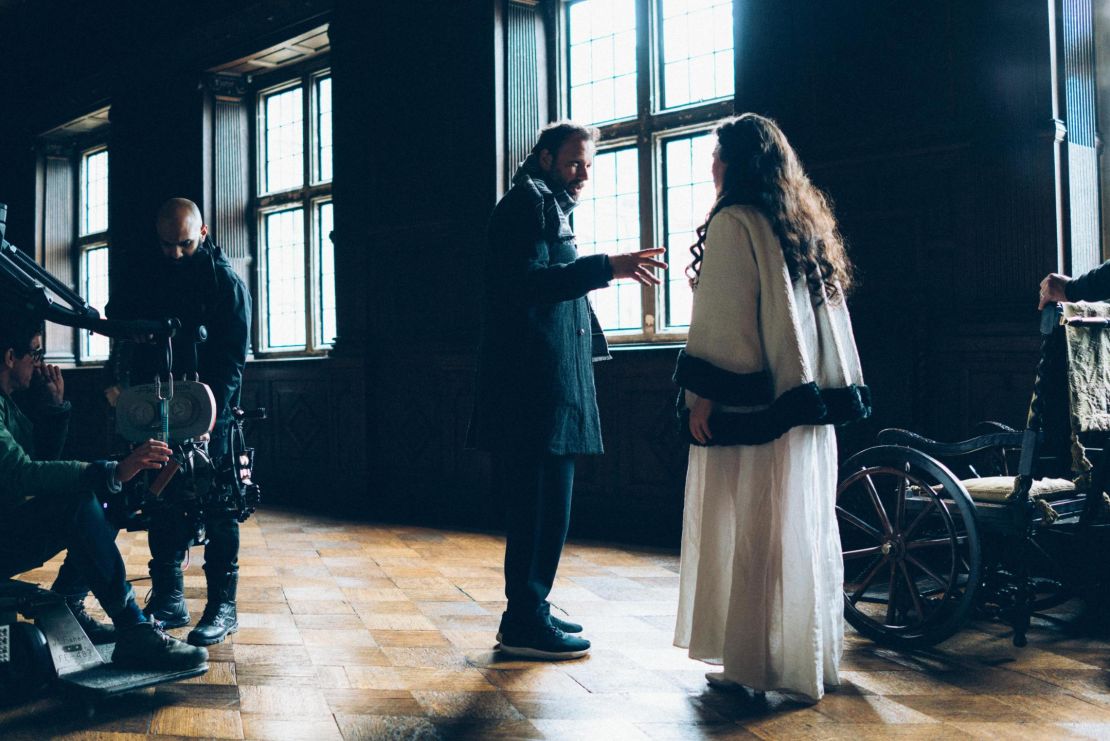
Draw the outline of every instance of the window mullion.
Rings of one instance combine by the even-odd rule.
[[[651,19],[650,0],[637,0],[636,6],[637,22],[636,26],[637,30],[637,115],[641,134],[649,132],[652,107],[651,70],[652,59],[651,28]]]
[[[637,146],[639,174],[640,248],[650,250],[657,242],[655,230],[655,209],[656,203],[653,172],[654,168],[654,141],[651,135],[644,133],[639,136]],[[655,286],[641,285],[642,329],[648,340],[654,335],[657,324],[658,313],[656,309],[657,293]]]
[[[313,115],[314,107],[313,103],[314,93],[313,84],[311,75],[307,74],[302,78],[302,104],[304,152],[303,163],[304,172],[303,181],[305,190],[310,188],[314,182],[313,173],[313,152],[315,145],[315,135],[313,121]]]
[[[652,66],[653,62],[652,43],[652,0],[640,0],[636,3],[637,23],[637,105],[639,128],[637,139],[637,148],[639,177],[640,249],[648,249],[655,245],[654,214],[655,200],[653,196],[653,138],[651,130],[652,116]],[[656,301],[656,292],[652,286],[641,286],[641,327],[645,338],[650,340],[655,333]]]
[[[302,208],[304,212],[303,224],[304,244],[305,293],[306,309],[304,313],[305,319],[305,351],[312,351],[316,349],[317,339],[314,335],[314,304],[313,295],[314,291],[313,268],[314,263],[312,235],[313,237],[314,213],[312,201],[306,196],[302,203]]]
[[[302,79],[303,90],[302,101],[303,108],[304,174],[304,189],[301,203],[304,211],[303,226],[304,239],[305,293],[305,349],[310,352],[316,348],[317,339],[314,335],[314,323],[315,308],[313,298],[313,229],[314,217],[311,193],[313,178],[313,154],[316,146],[313,116],[314,107],[313,100],[314,96],[313,81],[311,74],[306,73]]]
[[[84,187],[85,155],[79,150],[75,153],[72,167],[73,177],[73,203],[77,206],[73,215],[72,231],[74,248],[70,250],[69,258],[70,272],[70,279],[73,289],[80,294],[82,253],[81,235],[84,219],[85,200],[86,196]],[[79,364],[83,359],[83,339],[81,335],[81,330],[75,328],[70,331],[70,348],[74,363]]]

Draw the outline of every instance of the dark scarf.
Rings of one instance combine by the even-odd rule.
[[[574,198],[564,189],[554,193],[544,178],[544,173],[540,167],[537,155],[532,153],[522,162],[512,179],[512,186],[521,185],[536,193],[540,219],[545,228],[549,225],[557,225],[564,221],[577,204]]]

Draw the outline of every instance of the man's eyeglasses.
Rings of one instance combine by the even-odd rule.
[[[31,348],[26,354],[30,356],[33,362],[37,363],[43,360],[45,353],[45,347]]]

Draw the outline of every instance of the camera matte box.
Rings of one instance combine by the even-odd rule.
[[[169,417],[169,444],[177,444],[197,437],[212,430],[216,420],[215,400],[210,387],[205,384],[194,381],[175,381],[172,385],[165,383],[161,385],[161,392],[167,396],[172,392],[172,397],[168,397]],[[140,442],[161,436],[162,429],[158,389],[153,383],[128,387],[122,391],[116,403],[116,430],[123,437],[132,442]]]

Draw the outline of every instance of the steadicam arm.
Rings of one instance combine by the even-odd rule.
[[[120,321],[105,319],[78,294],[56,278],[33,259],[5,239],[7,208],[6,204],[0,203],[0,295],[11,300],[45,321],[88,330],[110,337],[129,338],[138,335],[152,335],[156,338],[172,337],[182,324],[176,319]]]

